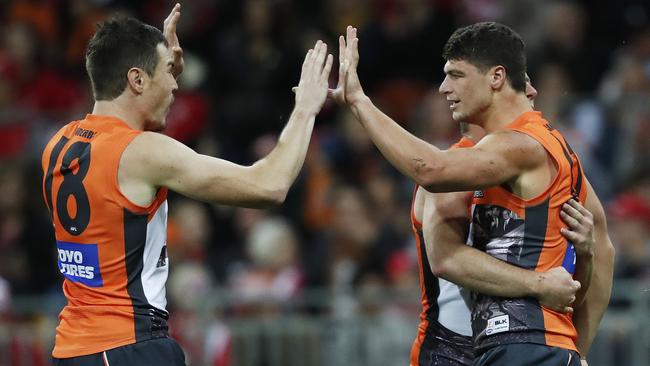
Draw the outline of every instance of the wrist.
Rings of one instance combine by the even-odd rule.
[[[577,247],[575,247],[576,255],[578,257],[582,259],[589,259],[593,258],[594,254],[593,245],[588,245],[587,248]]]
[[[307,118],[314,117],[317,113],[313,111],[309,108],[298,103],[297,102],[292,113],[293,117],[298,118]]]
[[[529,282],[527,290],[529,292],[529,296],[531,296],[540,299],[544,294],[544,278],[543,273],[533,272],[532,280]]]
[[[372,103],[369,97],[365,95],[361,96],[363,97],[357,98],[356,98],[348,104],[351,110],[357,115],[360,113],[360,109]]]

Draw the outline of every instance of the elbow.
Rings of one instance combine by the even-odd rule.
[[[448,279],[448,278],[450,274],[450,268],[449,264],[445,261],[440,259],[433,259],[429,261],[429,262],[432,274],[437,277],[441,278]]]
[[[616,253],[615,247],[613,245],[610,240],[610,242],[608,244],[606,254],[608,259],[613,263],[615,259]]]
[[[283,204],[286,199],[288,192],[288,188],[275,188],[266,190],[260,199],[260,203],[263,208],[275,208]]]
[[[436,192],[436,186],[438,182],[437,178],[441,177],[441,167],[434,165],[435,164],[421,162],[415,169],[413,178],[418,185],[422,187],[426,190],[430,192]]]

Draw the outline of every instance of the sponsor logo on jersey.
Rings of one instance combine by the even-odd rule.
[[[509,315],[503,315],[492,318],[488,319],[487,324],[486,331],[486,335],[490,335],[498,333],[505,332],[509,330]]]
[[[158,268],[163,267],[167,265],[167,254],[166,245],[162,247],[161,252],[159,258],[157,262],[156,268]]]
[[[103,286],[103,282],[99,266],[98,249],[97,244],[83,244],[57,241],[58,261],[58,268],[65,278],[73,282],[81,283],[90,287],[99,287]]]

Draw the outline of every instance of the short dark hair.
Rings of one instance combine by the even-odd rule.
[[[510,85],[517,91],[525,92],[525,83],[526,62],[525,45],[520,35],[510,28],[502,24],[494,22],[480,22],[458,29],[449,38],[443,49],[443,56],[444,60],[466,61],[474,65],[483,71],[495,66],[501,65],[505,68]]]
[[[136,19],[128,17],[117,17],[98,24],[95,33],[88,45],[86,52],[86,68],[91,81],[95,100],[112,100],[120,95],[126,87],[128,70],[133,67],[142,68],[148,75],[152,76],[159,61],[157,46],[160,42],[166,44],[166,39],[160,30],[152,26],[143,23]]]

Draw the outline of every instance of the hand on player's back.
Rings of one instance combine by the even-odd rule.
[[[327,55],[327,45],[320,40],[315,44],[314,48],[309,50],[306,55],[303,63],[300,81],[298,87],[294,88],[296,108],[301,109],[310,114],[317,114],[326,100],[328,87],[328,80],[333,60],[332,55]]]

